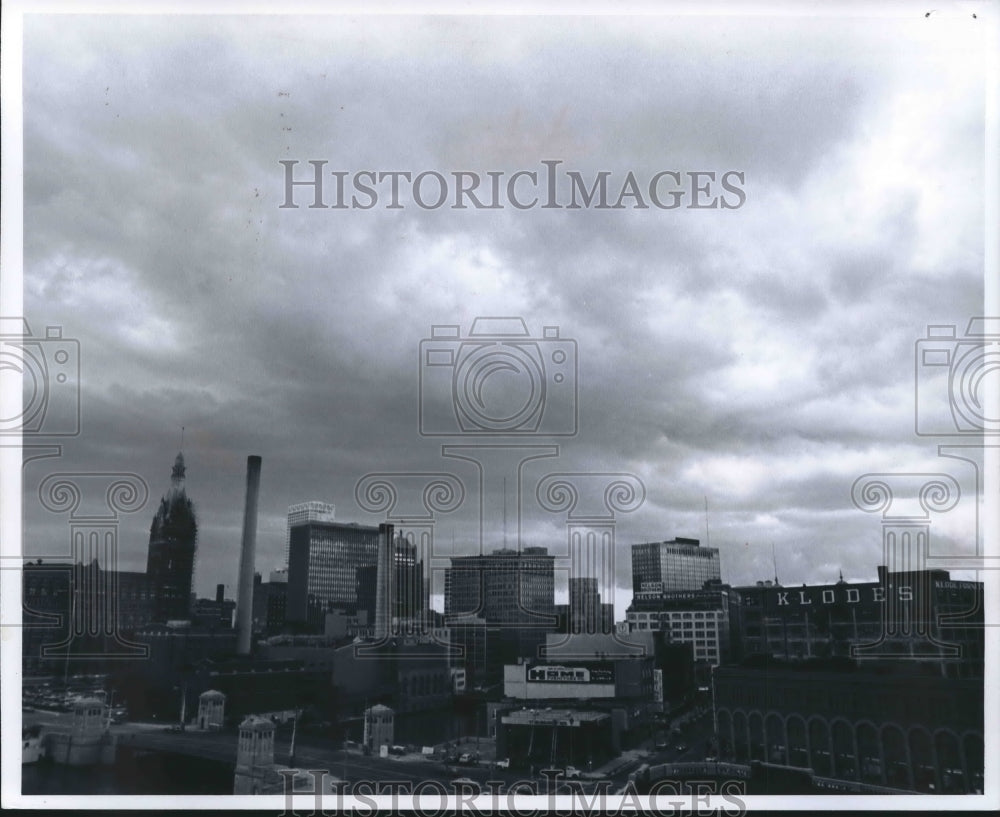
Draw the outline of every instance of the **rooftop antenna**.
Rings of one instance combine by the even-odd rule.
[[[705,518],[706,538],[706,547],[710,546],[709,526],[708,509],[707,494],[704,497]]]
[[[184,444],[184,435],[185,427],[183,426],[182,425],[181,429],[180,450],[183,450]]]
[[[771,545],[772,553],[772,561],[774,569],[774,582],[776,586],[780,586],[780,584],[777,573],[775,550],[774,544],[772,541]]]

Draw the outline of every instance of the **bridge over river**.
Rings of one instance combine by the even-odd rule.
[[[291,741],[276,738],[274,757],[276,764],[311,770],[327,770],[333,777],[354,781],[360,780],[389,781],[420,781],[430,779],[449,779],[454,776],[441,763],[422,758],[383,758],[363,755],[357,752],[315,744],[297,739],[294,759],[290,758]],[[118,751],[147,752],[178,754],[228,764],[235,768],[238,737],[236,732],[168,729],[163,727],[151,728],[135,728],[128,725],[111,727],[117,738]]]

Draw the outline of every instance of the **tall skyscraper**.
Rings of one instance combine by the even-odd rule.
[[[614,624],[613,602],[603,602],[598,588],[599,580],[595,577],[570,577],[568,583],[567,625],[569,633],[611,633]]]
[[[453,557],[445,576],[445,615],[475,615],[484,619],[490,624],[510,625],[535,621],[541,616],[553,617],[554,611],[554,558],[543,547],[527,547],[520,551],[503,549],[487,555],[459,557]]]
[[[290,527],[287,602],[287,621],[302,622],[309,620],[309,606],[324,610],[334,608],[342,609],[352,614],[356,612],[358,600],[356,571],[359,567],[377,565],[379,531],[377,527],[323,521],[307,512],[305,520]]]
[[[455,620],[455,627],[474,618],[484,628],[491,660],[502,673],[502,664],[515,662],[519,657],[536,659],[547,635],[556,629],[555,604],[554,557],[543,547],[527,547],[521,550],[502,549],[487,555],[453,557],[445,575],[445,618]]]
[[[163,497],[151,525],[146,570],[153,596],[153,620],[160,622],[171,620],[189,620],[191,612],[191,594],[196,547],[197,527],[193,505],[185,491],[185,467],[183,453],[178,453],[171,473],[171,487]]]
[[[416,545],[407,541],[403,536],[397,534],[393,538],[391,560],[383,559],[382,568],[385,580],[380,584],[378,577],[379,567],[374,565],[357,568],[357,611],[367,611],[367,624],[379,625],[378,616],[380,612],[387,616],[389,623],[401,620],[424,620],[427,609],[423,562],[419,559]],[[378,594],[380,587],[387,592],[380,608]]]
[[[287,514],[287,521],[285,551],[285,567],[287,571],[289,560],[290,539],[292,527],[310,522],[326,522],[331,523],[335,522],[335,505],[320,501],[310,501],[289,506]]]
[[[706,581],[721,579],[719,552],[717,548],[701,547],[699,540],[678,537],[672,540],[631,545],[633,593],[702,590]]]

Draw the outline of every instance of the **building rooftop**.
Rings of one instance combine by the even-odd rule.
[[[601,722],[610,718],[609,713],[589,710],[563,709],[522,709],[506,713],[501,716],[501,723],[515,725],[565,725]]]
[[[265,728],[274,729],[274,723],[268,718],[257,715],[248,715],[240,724],[240,729],[261,729]]]
[[[199,698],[225,698],[226,696],[222,692],[213,689],[209,689],[200,694]]]

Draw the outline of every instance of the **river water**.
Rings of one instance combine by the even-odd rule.
[[[119,751],[116,763],[112,766],[75,767],[44,761],[22,766],[22,795],[65,795],[69,794],[90,795],[207,795],[232,794],[234,768],[230,764],[177,755],[152,753],[135,756],[128,752]]]

